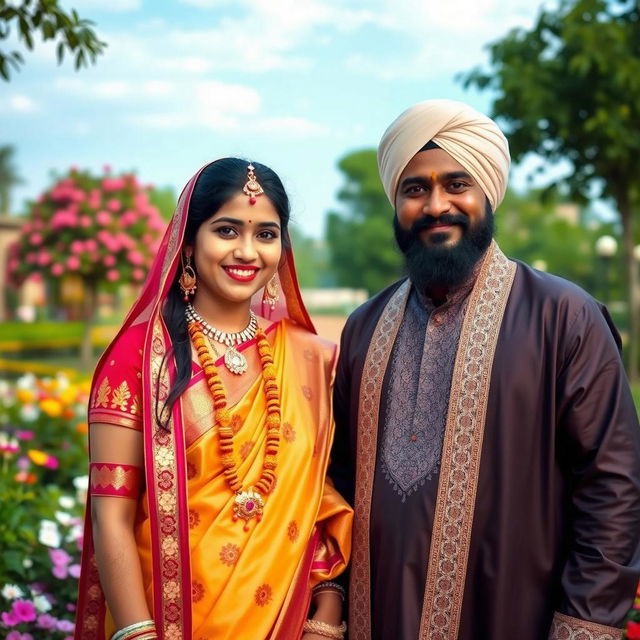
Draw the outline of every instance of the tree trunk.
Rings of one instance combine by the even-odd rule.
[[[84,326],[82,340],[80,348],[80,359],[83,370],[87,371],[93,366],[93,351],[91,335],[95,317],[95,305],[97,298],[97,286],[95,281],[91,280],[84,280],[85,295],[83,306],[83,318]]]
[[[638,272],[634,254],[634,231],[633,210],[627,189],[623,187],[617,191],[617,203],[619,208],[623,230],[623,260],[624,258],[627,292],[628,314],[628,334],[627,371],[630,381],[634,382],[639,380],[639,367],[640,353],[639,349],[640,333],[640,302],[638,298]]]

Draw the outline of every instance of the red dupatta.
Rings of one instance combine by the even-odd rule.
[[[162,307],[178,271],[190,201],[196,182],[206,165],[192,177],[183,190],[139,298],[128,313],[114,341],[130,327],[147,322],[147,328],[144,340],[142,382],[143,432],[146,486],[152,537],[153,612],[159,640],[185,640],[191,637],[191,586],[189,552],[188,522],[184,514],[188,513],[185,461],[185,446],[181,404],[179,400],[174,404],[168,422],[169,430],[158,430],[154,411],[157,401],[161,407],[171,387],[174,374],[174,361],[169,358],[169,366],[161,367],[162,360],[171,347],[171,341],[162,317]],[[75,635],[75,640],[105,640],[104,626],[106,605],[99,579],[91,528],[91,494],[89,490],[85,515],[84,542]],[[262,302],[262,291],[258,292],[251,303],[256,313],[275,321],[287,317],[315,334],[315,329],[304,306],[298,284],[289,238],[285,232],[282,239],[286,246],[277,274],[283,296],[273,310]],[[99,371],[112,350],[108,347],[95,369]]]

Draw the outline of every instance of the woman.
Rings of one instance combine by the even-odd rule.
[[[183,639],[315,639],[343,637],[341,587],[330,581],[344,570],[350,550],[351,510],[325,479],[333,428],[329,397],[336,349],[316,336],[299,294],[288,236],[289,202],[277,174],[264,166],[226,157],[205,166],[186,186],[141,295],[96,369],[89,412],[91,472],[76,639]]]

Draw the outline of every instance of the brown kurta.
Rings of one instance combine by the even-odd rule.
[[[501,323],[491,371],[468,558],[457,638],[461,640],[541,640],[584,629],[584,638],[615,639],[631,603],[640,572],[640,431],[618,351],[619,337],[605,309],[579,288],[563,280],[519,263]],[[371,338],[386,305],[400,286],[398,282],[365,304],[350,317],[344,332],[335,388],[336,437],[331,474],[342,494],[353,502],[356,470],[363,453],[357,451],[360,385]],[[398,520],[397,510],[388,508],[382,493],[374,488],[368,511],[375,516],[376,528],[384,527],[384,512],[389,514],[386,531],[369,532],[376,540],[382,532],[387,546],[395,539],[401,545],[403,535],[393,533],[410,524]],[[386,612],[376,611],[371,636],[388,640],[406,637],[392,632],[393,624],[378,628]],[[435,493],[427,482],[421,494],[426,527],[433,519]],[[412,602],[388,607],[393,618],[399,610],[419,621],[422,603],[419,597]],[[424,549],[424,563],[409,562],[404,570],[417,573],[423,583],[430,550]],[[372,576],[380,584],[379,558],[371,556]],[[363,600],[351,593],[352,605]],[[422,345],[425,336],[418,336],[415,345]],[[358,629],[351,628],[350,637],[356,637]],[[385,606],[375,597],[376,607]]]

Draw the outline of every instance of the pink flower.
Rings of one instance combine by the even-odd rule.
[[[92,221],[90,217],[86,215],[83,215],[79,217],[79,223],[81,227],[86,229],[87,228],[91,227],[92,223]]]
[[[65,566],[61,565],[57,565],[53,567],[51,571],[54,576],[59,579],[65,579],[68,575],[68,568]]]
[[[37,246],[43,243],[43,237],[41,233],[36,232],[31,234],[30,238],[29,238],[32,245],[35,245]]]
[[[106,276],[107,280],[111,282],[115,282],[120,279],[120,274],[118,270],[114,269],[109,269],[111,270],[107,271]]]
[[[71,242],[70,247],[71,252],[76,255],[82,253],[84,249],[84,242],[83,242],[79,240],[75,240]]]
[[[64,268],[62,264],[56,263],[51,267],[51,271],[52,275],[57,276],[61,276],[64,272]]]
[[[103,172],[106,174],[110,174],[112,170],[112,168],[110,164],[104,164],[103,167]]]
[[[44,629],[55,629],[57,624],[57,619],[52,616],[48,614],[43,614],[37,617],[37,627]]]
[[[111,224],[112,220],[111,214],[107,211],[101,210],[96,215],[96,220],[99,224],[103,226],[107,226]]]
[[[77,270],[80,266],[80,259],[76,256],[70,256],[67,260],[66,265],[67,263],[67,267],[71,270]]]
[[[16,630],[12,630],[7,636],[6,640],[33,640],[33,636],[27,632],[23,634]]]
[[[36,618],[36,611],[32,602],[25,600],[15,600],[12,605],[12,611],[20,622],[33,622]]]
[[[125,187],[125,180],[122,178],[112,178],[108,177],[103,179],[102,183],[102,187],[105,192],[111,192],[120,190]]]
[[[135,280],[139,282],[143,280],[145,276],[145,272],[141,269],[137,268],[133,270],[132,275]]]
[[[37,254],[33,252],[29,252],[28,254],[27,252],[25,259],[27,263],[32,264],[36,263],[37,259]]]
[[[74,578],[78,579],[80,577],[81,567],[78,563],[70,565],[69,568],[69,575]]]
[[[53,469],[57,469],[59,466],[59,462],[57,458],[55,456],[49,455],[44,465],[46,468]]]
[[[136,222],[138,218],[138,214],[136,212],[131,210],[127,210],[120,218],[120,222],[124,228],[130,226]]]
[[[67,620],[59,620],[57,624],[57,627],[59,631],[68,632],[73,632],[75,628],[75,627],[74,623]]]
[[[72,557],[63,549],[49,549],[48,551],[51,562],[56,566],[66,566],[72,561]]]
[[[89,239],[85,241],[84,246],[86,251],[89,252],[93,252],[97,251],[98,247],[96,241],[92,239]]]
[[[116,264],[116,260],[115,256],[111,255],[107,255],[103,260],[103,264],[107,267],[111,267],[115,265]]]
[[[29,430],[17,430],[15,433],[16,438],[19,440],[26,441],[31,440],[35,437],[35,433],[33,431]]]
[[[47,266],[51,261],[51,255],[46,251],[42,250],[38,255],[38,264],[41,266]]]
[[[108,201],[106,206],[110,211],[115,212],[120,210],[122,206],[120,200],[113,198]]]
[[[12,610],[9,612],[2,612],[1,617],[3,624],[8,627],[15,626],[20,623],[20,621]]]
[[[139,193],[135,195],[134,200],[134,204],[136,209],[141,210],[145,208],[149,203],[148,194],[144,193]]]

